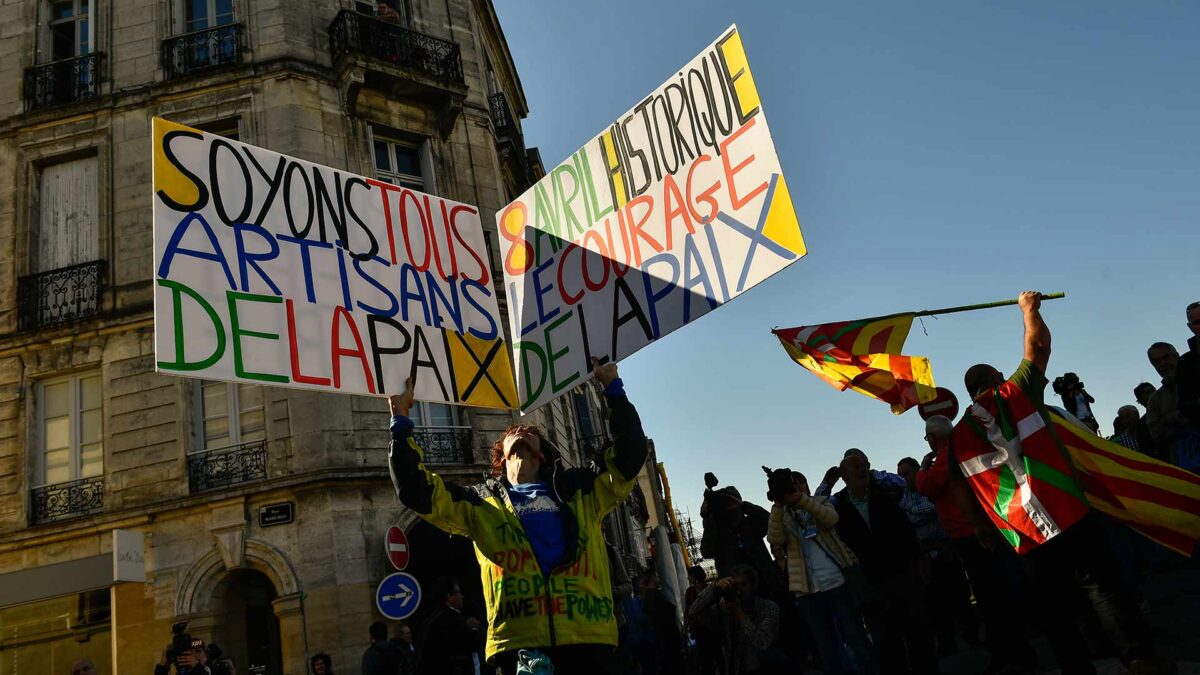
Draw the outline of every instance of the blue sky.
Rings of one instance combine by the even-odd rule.
[[[834,390],[789,360],[768,329],[1003,299],[1026,289],[1067,292],[1067,298],[1045,304],[1054,349],[1048,375],[1077,371],[1098,403],[1093,407],[1107,434],[1118,406],[1133,402],[1131,390],[1139,381],[1159,382],[1144,354],[1148,344],[1163,339],[1185,349],[1184,306],[1200,297],[1200,90],[1194,83],[1200,67],[1200,4],[1111,2],[1002,3],[618,2],[498,2],[496,6],[532,110],[524,126],[527,145],[539,147],[547,168],[554,167],[736,22],[741,32],[809,250],[808,256],[727,305],[621,362],[622,375],[669,475],[676,504],[698,518],[704,471],[711,470],[750,499],[765,502],[762,464],[803,470],[813,482],[850,447],[862,447],[876,467],[893,469],[898,458],[924,454],[923,425],[915,410],[895,417],[882,402]],[[913,324],[905,352],[930,357],[937,382],[962,394],[962,372],[982,360],[1010,373],[1021,357],[1021,315],[1015,307],[954,315]]]

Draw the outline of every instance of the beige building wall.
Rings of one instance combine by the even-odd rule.
[[[370,622],[381,618],[374,604],[375,587],[389,571],[381,540],[387,525],[414,520],[397,502],[385,469],[388,415],[382,399],[264,387],[265,477],[196,492],[188,479],[188,453],[195,450],[195,391],[191,380],[154,373],[152,291],[150,121],[155,115],[211,130],[236,120],[236,133],[245,142],[352,172],[372,175],[371,138],[382,134],[421,145],[435,193],[480,207],[485,229],[494,229],[494,215],[539,169],[528,166],[518,124],[526,112],[523,91],[489,0],[409,0],[403,4],[412,30],[459,45],[463,79],[454,83],[398,71],[369,58],[331,59],[330,27],[338,13],[362,2],[233,0],[243,48],[240,63],[210,73],[168,77],[165,40],[182,32],[183,0],[92,0],[93,50],[101,53],[97,97],[28,111],[27,69],[45,61],[49,0],[0,3],[0,576],[17,584],[31,570],[111,552],[114,527],[144,533],[147,582],[111,586],[111,663],[100,663],[102,673],[151,673],[175,621],[190,619],[190,631],[237,649],[239,628],[230,583],[265,577],[272,585],[284,673],[306,673],[306,654],[330,652],[339,673],[356,673]],[[99,312],[52,328],[22,324],[18,289],[44,267],[40,258],[41,176],[47,165],[92,156],[97,169],[94,235],[103,266]],[[103,498],[96,510],[42,523],[31,509],[40,479],[39,383],[61,376],[95,371],[102,380]],[[439,467],[456,480],[477,481],[488,462],[487,445],[514,417],[510,413],[472,409],[465,411],[475,463]],[[577,464],[582,461],[574,405],[564,396],[535,415]],[[294,502],[295,523],[271,527],[258,525],[261,506]],[[504,93],[516,128],[498,129],[490,94]],[[599,421],[599,399],[587,388],[580,389]]]

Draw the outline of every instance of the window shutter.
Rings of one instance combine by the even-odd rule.
[[[98,161],[95,156],[84,159],[47,166],[41,173],[39,204],[40,212],[36,266],[38,272],[55,270],[99,259],[98,202]]]

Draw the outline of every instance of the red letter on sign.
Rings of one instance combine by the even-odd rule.
[[[333,387],[340,389],[341,383],[341,376],[340,361],[343,356],[357,356],[361,363],[365,379],[370,393],[375,394],[374,383],[366,357],[362,341],[352,316],[342,306],[335,306],[334,311],[331,340],[332,350]],[[351,330],[357,349],[345,349],[340,346],[340,333],[339,320],[342,316]]]
[[[330,382],[329,378],[307,376],[301,373],[296,336],[297,333],[295,323],[293,300],[289,298],[285,300],[288,331],[292,377],[293,381],[322,386],[328,386]],[[339,305],[338,309],[342,309]]]
[[[764,181],[743,198],[739,199],[734,179],[735,174],[746,167],[754,161],[755,155],[751,155],[733,167],[730,166],[729,146],[745,132],[753,126],[757,117],[752,118],[730,136],[721,142],[721,152],[726,182],[728,186],[732,207],[735,211],[739,209],[768,187],[768,182]]]

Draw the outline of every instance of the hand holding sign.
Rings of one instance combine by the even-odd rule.
[[[403,393],[389,396],[389,405],[392,416],[400,416],[407,417],[414,401],[414,378],[410,375],[405,382],[405,389]]]
[[[738,30],[733,26],[668,80],[496,214],[517,379],[517,398],[524,413],[537,408],[588,379],[593,357],[616,362],[719,307],[805,255],[806,248]]]
[[[593,373],[600,382],[602,388],[607,388],[609,384],[618,378],[617,366],[616,363],[611,361],[602,365],[598,358],[592,358]]]

